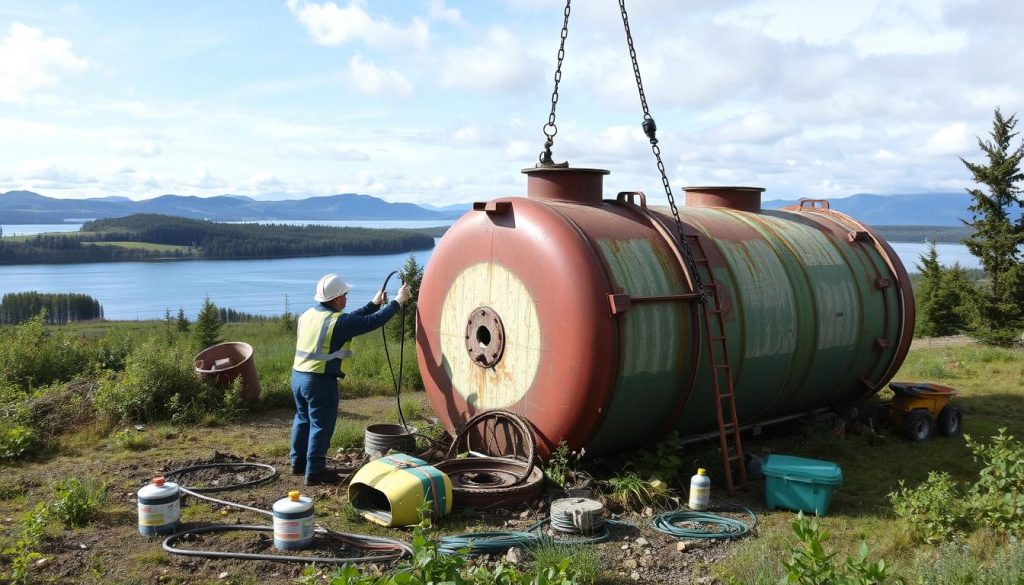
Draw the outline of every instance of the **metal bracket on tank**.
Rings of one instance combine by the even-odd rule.
[[[801,198],[798,203],[798,211],[803,211],[806,209],[819,209],[830,210],[830,202],[826,199],[821,199]]]
[[[507,213],[512,210],[512,205],[510,201],[489,201],[485,202],[473,202],[473,211],[483,211],[490,215],[502,215]]]
[[[624,313],[632,309],[632,305],[637,303],[654,302],[688,302],[698,300],[703,296],[699,293],[685,293],[669,295],[651,296],[632,296],[622,293],[617,294],[613,293],[608,295],[609,304],[612,315]]]
[[[646,195],[641,191],[625,191],[623,192],[619,192],[616,198],[616,201],[621,204],[626,203],[628,198],[630,204],[636,205],[635,199],[639,198],[640,202],[639,206],[644,210],[647,210]]]

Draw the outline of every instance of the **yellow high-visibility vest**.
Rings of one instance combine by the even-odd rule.
[[[293,369],[300,372],[325,373],[328,361],[340,358],[340,372],[347,375],[351,366],[352,352],[350,348],[351,340],[346,341],[338,351],[331,352],[331,341],[336,322],[344,313],[334,312],[322,306],[316,306],[305,311],[299,318],[297,324],[297,339]]]

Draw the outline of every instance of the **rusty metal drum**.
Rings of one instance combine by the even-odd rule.
[[[700,301],[669,211],[647,206],[642,192],[603,198],[604,169],[542,168],[528,170],[527,197],[480,202],[447,231],[427,264],[418,300],[417,354],[430,405],[451,432],[480,410],[502,408],[521,414],[535,426],[538,454],[547,455],[563,440],[572,448],[598,453],[626,450],[658,438],[675,428],[684,436],[701,435],[717,428]],[[883,387],[905,358],[913,328],[913,299],[906,271],[890,247],[870,229],[818,202],[805,202],[795,209],[767,211],[760,208],[761,188],[706,187],[687,190],[687,206],[680,211],[686,234],[696,236],[719,293],[732,367],[738,416],[742,425],[764,424],[820,410],[855,404]]]

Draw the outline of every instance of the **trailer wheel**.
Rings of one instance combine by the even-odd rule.
[[[949,436],[956,436],[962,434],[962,410],[957,406],[948,403],[940,412],[938,418],[938,430],[942,435]]]
[[[905,414],[903,421],[903,426],[904,434],[910,441],[917,442],[926,441],[932,437],[936,428],[936,423],[934,417],[925,409],[919,409]]]

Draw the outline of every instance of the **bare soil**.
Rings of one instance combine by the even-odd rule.
[[[0,510],[2,533],[16,535],[22,518],[40,501],[52,500],[54,482],[70,477],[108,482],[108,498],[100,517],[84,528],[53,530],[40,552],[45,556],[32,569],[32,583],[250,583],[285,582],[299,577],[304,564],[226,559],[210,559],[170,554],[161,549],[162,538],[141,536],[137,530],[136,491],[153,476],[189,465],[218,461],[242,461],[268,464],[278,468],[277,478],[259,485],[210,495],[265,510],[294,488],[315,499],[318,523],[339,532],[381,535],[409,541],[411,530],[379,528],[360,519],[347,504],[346,488],[333,486],[304,487],[302,476],[291,476],[287,454],[292,412],[281,410],[257,414],[240,423],[210,428],[160,426],[128,430],[142,434],[153,447],[137,452],[116,445],[107,430],[81,433],[63,443],[56,455],[0,470],[3,486]],[[613,526],[610,540],[595,546],[606,567],[600,583],[711,583],[711,565],[729,554],[733,543],[691,542],[681,551],[676,540],[653,530],[648,516],[627,513],[618,518],[636,527]],[[434,524],[442,534],[451,534],[485,530],[524,530],[546,516],[547,500],[558,493],[528,505],[467,515],[457,513]],[[219,524],[270,525],[270,517],[188,497],[183,502],[182,529]],[[187,537],[178,547],[277,555],[269,532],[240,531]],[[342,418],[370,424],[394,408],[390,398],[374,397],[342,401]],[[180,479],[185,485],[226,487],[256,479],[263,471],[203,471]],[[303,556],[351,556],[363,553],[318,537],[313,548],[295,554]],[[363,457],[357,450],[335,454],[335,465],[342,468],[357,466]],[[383,562],[367,565],[370,571],[387,571],[395,563]],[[6,572],[10,558],[0,556],[0,572]],[[479,558],[473,562],[493,564],[501,557]],[[422,395],[410,397],[422,402]]]

